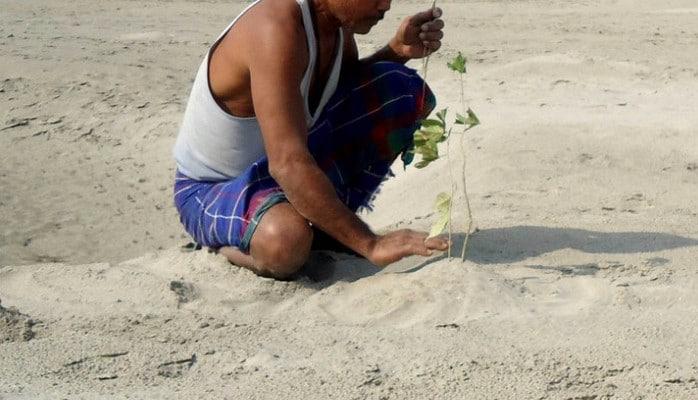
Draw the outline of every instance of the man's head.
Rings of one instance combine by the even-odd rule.
[[[374,25],[383,18],[385,13],[390,9],[391,0],[316,0],[324,3],[327,8],[343,27],[350,29],[353,33],[362,34],[368,33]]]

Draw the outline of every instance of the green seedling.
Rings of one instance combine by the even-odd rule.
[[[439,158],[438,143],[447,142],[452,129],[447,129],[446,120],[448,109],[446,108],[436,112],[436,119],[426,119],[421,121],[421,128],[414,133],[414,148],[413,153],[421,155],[421,160],[414,166],[417,168],[424,168],[432,162]],[[451,180],[451,188],[450,195],[445,193],[437,194],[436,209],[439,216],[437,222],[432,226],[429,237],[439,236],[448,225],[449,231],[449,244],[451,240],[452,231],[451,226],[451,200],[453,196],[453,178],[449,167],[449,172]],[[447,253],[450,259],[450,246]],[[448,148],[446,153],[448,158]]]
[[[426,119],[422,121],[420,129],[414,133],[414,151],[403,153],[403,160],[406,166],[411,162],[415,154],[419,154],[422,158],[415,166],[422,169],[439,158],[438,143],[446,141],[449,173],[451,190],[450,195],[442,192],[437,195],[436,210],[439,217],[432,227],[428,237],[440,235],[448,225],[448,234],[449,244],[451,243],[452,231],[452,223],[451,216],[453,192],[455,186],[449,154],[451,129],[447,129],[446,122],[447,108],[436,113],[437,119]],[[464,96],[464,82],[463,77],[467,70],[467,59],[459,51],[457,56],[447,63],[448,68],[458,73],[460,84],[460,102],[465,115],[457,113],[454,124],[463,126],[462,134],[480,124],[478,117],[469,107],[466,111]],[[462,135],[459,142],[460,151],[463,156],[463,161],[461,171],[461,179],[463,194],[465,201],[468,222],[462,248],[461,259],[465,261],[467,244],[472,227],[472,216],[469,198],[467,192],[465,169],[466,165],[464,135]],[[423,62],[423,73],[424,85],[426,85],[429,57],[426,47]],[[432,11],[436,6],[436,0],[432,0]],[[451,250],[449,245],[448,258],[451,259]]]
[[[467,60],[460,51],[458,55],[451,61],[447,63],[448,68],[452,70],[458,74],[460,85],[460,98],[461,106],[464,111],[465,116],[456,112],[456,117],[454,124],[464,126],[459,142],[459,146],[463,159],[461,170],[461,182],[463,195],[466,207],[467,226],[464,237],[461,255],[461,259],[465,262],[467,245],[472,227],[472,215],[469,197],[467,192],[466,169],[466,158],[464,133],[481,123],[476,115],[470,108],[465,109],[464,90],[464,76],[467,71],[466,66]]]
[[[441,234],[448,227],[448,239],[451,244],[452,232],[452,224],[451,215],[453,194],[455,185],[449,156],[450,150],[450,138],[452,131],[447,125],[446,121],[447,109],[443,109],[436,113],[436,119],[426,119],[422,121],[420,129],[414,133],[414,149],[410,157],[419,154],[422,158],[415,166],[419,168],[424,168],[439,157],[438,144],[445,141],[447,146],[448,164],[451,190],[450,195],[442,192],[437,195],[436,204],[436,210],[438,218],[431,228],[429,238]],[[481,123],[472,109],[465,107],[464,94],[464,83],[463,76],[466,72],[466,58],[459,52],[457,56],[446,64],[450,69],[458,73],[460,84],[460,97],[461,105],[464,110],[463,114],[457,113],[453,124],[463,126],[462,131],[456,133],[464,133]],[[461,168],[461,182],[464,200],[465,200],[467,225],[460,259],[465,260],[467,244],[472,227],[472,216],[469,197],[467,192],[465,146],[464,139],[465,135],[461,135],[459,142],[459,149],[464,158]],[[448,255],[450,260],[451,254],[449,246]]]
[[[446,108],[436,112],[436,119],[429,119],[423,120],[421,129],[417,130],[414,135],[414,153],[420,154],[422,158],[415,166],[418,168],[423,168],[433,161],[439,158],[438,143],[446,141],[448,146],[448,138],[450,137],[451,129],[447,129],[446,120],[448,109]],[[448,239],[450,244],[452,235],[451,215],[453,191],[454,192],[453,177],[449,166],[449,173],[451,184],[450,194],[441,193],[437,196],[436,209],[439,216],[438,221],[432,226],[429,237],[433,237],[441,234],[448,225]],[[449,245],[448,254],[449,260],[451,255],[451,250]],[[448,156],[448,147],[446,155]]]

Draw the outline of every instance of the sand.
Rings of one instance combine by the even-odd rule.
[[[460,49],[470,58],[465,98],[483,122],[466,136],[467,177],[477,232],[471,237],[467,261],[413,258],[381,270],[358,258],[327,252],[314,253],[303,277],[289,283],[256,277],[210,252],[181,249],[188,242],[172,205],[172,147],[195,70],[211,41],[245,4],[219,1],[93,1],[0,0],[0,351],[0,399],[211,399],[424,399],[698,399],[698,219],[698,9],[691,0],[442,2],[447,28],[443,49],[431,59],[428,77],[442,107],[459,108],[457,80],[444,65]],[[427,229],[435,217],[432,210],[435,194],[448,188],[448,166],[444,158],[423,170],[395,166],[396,177],[384,185],[373,213],[362,215],[376,231],[401,228]],[[396,1],[386,20],[358,43],[363,55],[387,42],[399,20],[426,5]],[[456,253],[464,227],[462,198],[456,198]]]

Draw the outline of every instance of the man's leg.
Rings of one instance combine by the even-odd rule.
[[[219,249],[219,253],[225,255],[231,263],[251,270],[259,275],[279,279],[287,279],[293,276],[305,263],[308,259],[313,239],[313,231],[309,223],[286,201],[275,205],[268,209],[263,215],[257,226],[251,241],[249,254],[245,254],[237,248],[228,246]]]
[[[230,181],[210,182],[193,180],[178,172],[175,181],[175,204],[180,214],[180,219],[186,230],[198,244],[215,249],[236,265],[247,268],[260,275],[281,279],[288,279],[307,261],[313,239],[313,230],[307,221],[286,201],[282,191],[269,175],[266,160],[254,164],[239,177]]]

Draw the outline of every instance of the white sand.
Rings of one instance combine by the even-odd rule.
[[[195,69],[211,40],[244,5],[218,1],[93,1],[0,0],[0,345],[0,399],[68,398],[393,399],[451,398],[520,399],[698,399],[698,50],[698,10],[693,1],[505,1],[442,3],[448,27],[443,50],[431,60],[428,78],[443,107],[458,108],[458,84],[444,63],[460,49],[470,58],[466,99],[484,123],[467,135],[468,178],[477,232],[471,239],[468,261],[408,259],[381,272],[361,259],[316,252],[308,268],[310,277],[287,283],[259,278],[206,251],[181,252],[186,241],[172,205],[170,152]],[[424,170],[396,168],[397,177],[386,184],[367,220],[379,231],[396,227],[429,228],[434,195],[447,187],[446,161],[440,160]],[[426,6],[397,0],[385,22],[359,43],[364,54],[385,42],[399,19]]]

